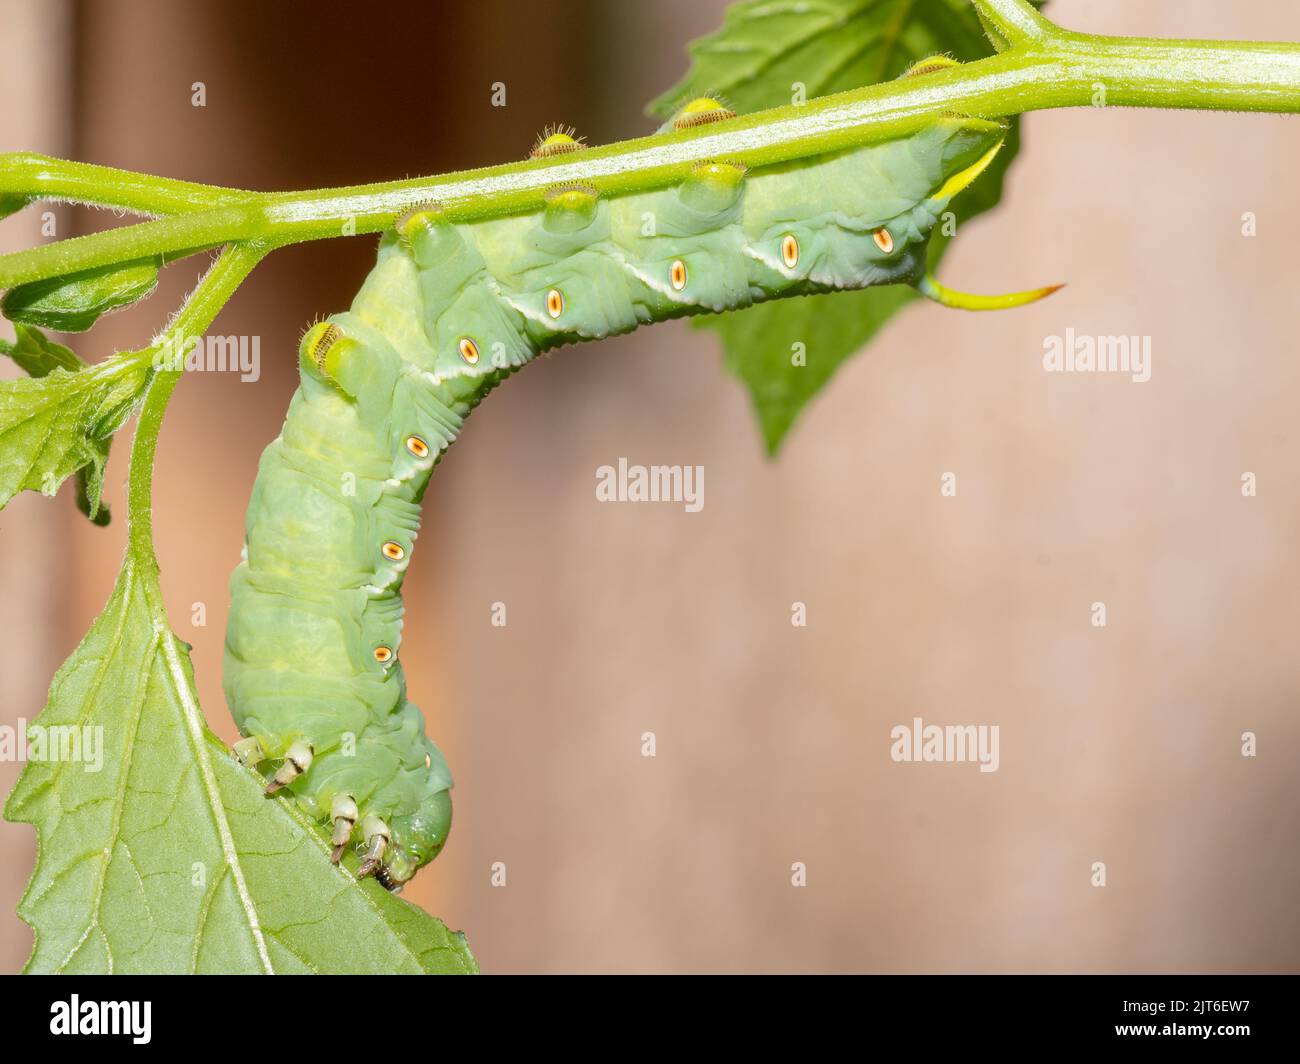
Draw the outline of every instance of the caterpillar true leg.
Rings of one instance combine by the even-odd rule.
[[[331,803],[331,816],[333,827],[331,842],[334,848],[331,858],[331,863],[338,863],[355,826],[359,813],[356,802],[351,795],[341,794],[334,797]]]
[[[357,872],[357,878],[364,878],[377,872],[380,868],[384,852],[391,839],[391,831],[387,824],[377,816],[369,815],[360,823],[365,847],[365,856]]]
[[[265,789],[268,795],[273,794],[283,787],[291,783],[311,766],[314,754],[311,745],[302,740],[297,740],[289,748],[285,755],[283,763]]]

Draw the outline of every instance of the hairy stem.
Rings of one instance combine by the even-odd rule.
[[[1050,36],[1056,28],[1024,0],[972,0],[981,21],[998,51],[1002,51],[1014,44],[1023,44]]]
[[[29,152],[16,152],[0,156],[0,196],[80,203],[132,211],[148,215],[167,215],[214,208],[222,205],[247,201],[254,193],[143,174],[98,165],[69,161]]]
[[[184,370],[165,366],[155,372],[145,395],[132,446],[128,484],[128,549],[134,563],[157,574],[157,565],[152,546],[152,514],[151,491],[153,467],[163,415],[171,395]],[[234,244],[226,248],[190,295],[165,332],[151,347],[139,353],[140,359],[147,359],[160,349],[182,347],[186,337],[202,335],[238,286],[270,249],[263,245]],[[158,603],[157,610],[165,618]]]
[[[1075,33],[1054,26],[1021,0],[978,0],[978,9],[1004,52],[923,77],[891,82],[740,117],[728,122],[590,148],[580,153],[425,178],[324,190],[267,194],[240,193],[68,163],[31,164],[32,157],[0,157],[0,195],[34,197],[50,192],[162,214],[182,210],[186,213],[0,257],[0,288],[115,262],[210,247],[237,240],[264,239],[280,244],[381,231],[410,206],[435,199],[456,222],[539,208],[549,186],[580,181],[607,193],[642,191],[679,182],[701,161],[722,158],[754,166],[775,164],[906,134],[944,111],[995,118],[1050,108],[1097,105],[1101,89],[1107,105],[1282,112],[1300,112],[1300,44],[1120,38]]]

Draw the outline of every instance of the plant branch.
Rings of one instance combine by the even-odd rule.
[[[1120,38],[1080,34],[1055,27],[1021,0],[977,0],[980,13],[1011,46],[995,56],[917,78],[904,79],[740,117],[727,122],[586,149],[579,153],[433,177],[325,190],[269,194],[237,193],[98,168],[111,179],[64,163],[39,180],[4,177],[0,192],[35,196],[50,188],[158,213],[189,207],[188,213],[0,256],[0,287],[159,254],[173,256],[233,241],[267,240],[280,244],[381,231],[410,206],[436,199],[452,221],[463,222],[540,208],[548,187],[583,182],[605,193],[635,192],[680,183],[698,162],[721,158],[756,166],[775,164],[903,135],[948,111],[994,118],[1051,108],[1095,105],[1098,84],[1104,87],[1109,105],[1300,113],[1300,44]],[[33,173],[31,156],[22,156],[16,169]],[[11,168],[10,157],[0,157],[0,174]]]
[[[146,215],[165,215],[210,209],[249,200],[255,193],[183,181],[57,158],[29,152],[17,152],[0,155],[0,198],[71,202],[127,210]]]
[[[183,365],[164,365],[155,372],[146,392],[132,445],[128,483],[128,551],[134,562],[144,570],[158,571],[152,545],[152,513],[151,490],[153,467],[163,415],[170,397],[183,372]],[[238,286],[271,248],[264,245],[234,244],[225,248],[180,309],[165,332],[152,346],[136,354],[143,361],[162,349],[183,350],[186,338],[201,335],[207,329]],[[160,604],[156,604],[157,612],[166,620]]]
[[[971,0],[977,13],[997,51],[1002,52],[1013,46],[1023,46],[1042,41],[1057,32],[1056,28],[1025,0]]]

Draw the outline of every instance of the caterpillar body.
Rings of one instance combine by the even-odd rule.
[[[434,204],[408,211],[381,240],[376,264],[349,309],[309,329],[300,348],[301,382],[280,435],[263,454],[247,517],[244,557],[232,577],[225,675],[226,696],[244,739],[235,750],[245,761],[278,764],[267,791],[285,791],[331,830],[335,861],[354,840],[361,850],[358,876],[373,874],[395,890],[442,849],[451,823],[451,774],[406,693],[399,657],[402,610],[400,588],[419,531],[420,503],[432,469],[470,411],[497,384],[547,348],[601,338],[674,317],[740,308],[765,299],[905,282],[943,303],[977,309],[1016,305],[1046,295],[1052,288],[998,297],[970,296],[943,288],[924,272],[928,236],[952,197],[979,175],[1007,132],[1000,123],[955,116],[942,118],[907,136],[802,162],[749,171],[723,160],[700,166],[678,187],[606,198],[582,185],[555,188],[540,212],[453,225]],[[582,149],[571,130],[549,130],[532,152],[538,158]],[[731,117],[715,100],[683,107],[678,128]]]

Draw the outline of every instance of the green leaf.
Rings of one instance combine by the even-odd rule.
[[[970,0],[743,0],[728,7],[721,30],[691,43],[692,69],[679,84],[650,104],[650,113],[667,118],[684,100],[700,95],[721,95],[739,112],[790,104],[798,82],[809,99],[897,77],[916,60],[941,53],[965,62],[989,55],[990,46]],[[775,454],[797,416],[845,360],[861,349],[916,293],[905,285],[776,301],[729,313],[695,319],[694,326],[718,331],[725,346],[727,367],[748,385],[768,453]],[[950,207],[959,228],[999,201],[1004,175],[1019,146],[1015,122],[1005,146],[979,181],[955,199]],[[929,262],[933,270],[948,243],[936,230]],[[803,344],[804,366],[793,361],[795,343]]]
[[[7,195],[0,195],[0,220],[26,207],[30,201],[29,197],[5,194]]]
[[[38,329],[21,324],[15,324],[16,340],[13,344],[0,338],[0,353],[8,356],[32,377],[42,377],[57,368],[73,371],[85,368],[87,364],[68,348],[49,339]]]
[[[10,289],[0,303],[0,313],[12,322],[41,326],[65,332],[79,332],[89,330],[100,316],[139,301],[152,293],[158,284],[159,266],[157,259],[145,259],[121,265],[117,264],[31,282]]]
[[[88,365],[68,348],[48,339],[39,329],[17,323],[15,327],[16,343],[0,340],[0,353],[9,356],[32,377],[44,377],[57,368],[75,372]],[[93,523],[101,527],[110,524],[111,514],[109,507],[100,501],[102,486],[102,464],[85,466],[76,471],[76,499],[78,507]],[[110,442],[92,426],[91,434],[94,439],[104,439],[103,450],[105,460]]]
[[[970,0],[743,0],[727,7],[722,28],[687,45],[693,64],[687,76],[648,106],[649,113],[666,120],[685,101],[696,96],[721,94],[738,113],[793,103],[797,82],[809,99],[894,78],[916,59],[945,52],[962,61],[988,54],[988,44]]]
[[[0,507],[21,490],[36,490],[52,497],[65,479],[85,467],[92,480],[101,482],[110,442],[92,438],[89,429],[104,388],[95,372],[73,373],[60,368],[41,378],[0,382]]]
[[[39,331],[19,325],[17,343],[5,345],[4,351],[36,376],[0,383],[0,509],[20,490],[36,490],[52,497],[64,480],[76,473],[79,477],[78,498],[85,501],[85,512],[95,523],[107,523],[99,508],[104,468],[113,434],[138,402],[149,379],[150,369],[135,359],[122,357],[89,367],[66,348],[47,340]]]
[[[129,553],[107,607],[53,681],[47,707],[36,722],[54,750],[54,727],[69,729],[63,751],[81,750],[82,760],[29,760],[5,809],[7,819],[34,824],[39,840],[39,861],[18,912],[37,934],[27,971],[50,973],[469,973],[478,970],[462,936],[368,880],[358,884],[349,872],[331,865],[325,835],[289,801],[265,798],[261,776],[239,764],[203,724],[186,646],[171,632],[162,609],[156,566]]]
[[[699,319],[695,325],[716,330],[723,339],[725,366],[748,386],[767,453],[774,456],[793,422],[808,400],[820,390],[847,357],[861,349],[896,311],[917,297],[915,289],[899,285],[882,288],[823,294],[764,304],[736,312]],[[792,361],[801,351],[805,364],[797,365]]]
[[[76,503],[79,510],[96,526],[105,527],[111,523],[111,509],[101,498],[103,478],[92,476],[84,466],[75,474]]]

